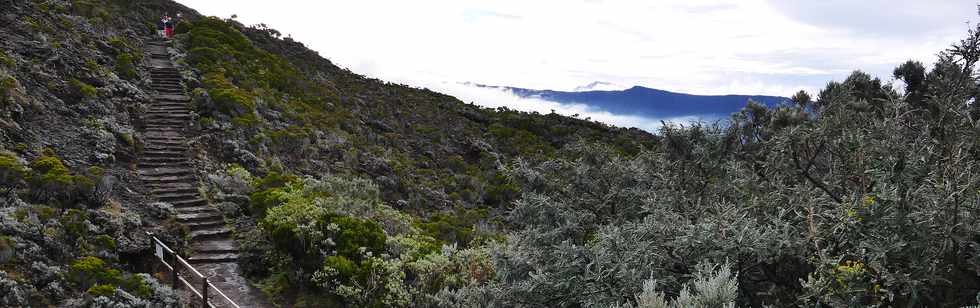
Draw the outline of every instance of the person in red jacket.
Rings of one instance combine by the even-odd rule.
[[[169,16],[165,16],[164,18],[165,24],[165,35],[167,39],[168,39],[172,38],[173,34],[173,21]]]

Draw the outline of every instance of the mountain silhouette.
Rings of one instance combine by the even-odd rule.
[[[690,116],[697,116],[705,118],[723,118],[742,109],[750,99],[766,106],[773,107],[790,100],[786,97],[755,95],[697,95],[673,92],[657,89],[635,86],[628,89],[616,91],[565,91],[541,90],[511,87],[480,85],[471,83],[472,86],[505,90],[523,98],[533,98],[568,104],[582,104],[615,114],[634,115],[657,118],[666,118]]]

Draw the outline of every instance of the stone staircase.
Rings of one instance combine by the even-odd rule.
[[[186,260],[241,307],[265,307],[258,292],[241,276],[237,266],[238,250],[232,236],[232,231],[226,223],[221,212],[204,198],[200,191],[200,184],[192,159],[186,135],[192,119],[190,100],[182,84],[182,77],[170,60],[165,42],[152,42],[147,45],[150,57],[148,62],[155,99],[148,112],[142,115],[144,147],[138,163],[139,177],[158,201],[172,204],[176,211],[177,221],[189,228],[190,255]]]

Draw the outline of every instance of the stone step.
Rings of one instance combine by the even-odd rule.
[[[165,126],[153,125],[144,126],[144,131],[147,133],[172,134],[182,134],[182,133],[186,127]],[[184,139],[177,137],[169,137],[173,140],[184,140]]]
[[[185,127],[189,125],[189,121],[185,120],[175,120],[155,119],[145,120],[144,125],[149,126],[156,126],[181,127]]]
[[[187,163],[188,161],[186,157],[142,157],[140,160],[141,163]]]
[[[184,193],[193,193],[197,194],[199,191],[197,187],[191,186],[176,186],[172,187],[169,187],[153,189],[150,191],[155,195],[173,194]]]
[[[168,139],[160,138],[150,140],[148,138],[144,144],[144,148],[163,147],[174,147],[187,148],[187,142]]]
[[[146,183],[146,185],[151,191],[166,191],[184,189],[191,189],[196,191],[199,183],[193,182],[190,183]]]
[[[179,118],[159,117],[154,117],[150,118],[144,118],[144,123],[148,125],[186,125],[189,121],[185,118],[183,119]]]
[[[190,119],[192,110],[190,106],[161,106],[157,107],[150,107],[146,114],[147,118],[151,115],[177,115],[184,116]]]
[[[215,220],[192,222],[182,223],[186,226],[192,231],[201,230],[208,230],[219,229],[226,224],[223,219],[215,219]]]
[[[141,168],[138,173],[142,176],[162,176],[175,175],[192,174],[196,171],[194,169],[188,166],[184,166],[176,165],[177,166],[167,167]]]
[[[221,253],[219,254],[205,254],[195,255],[187,259],[188,262],[194,264],[222,263],[227,263],[236,262],[238,258],[238,253]]]
[[[154,95],[153,98],[158,101],[168,101],[183,102],[190,101],[190,97],[185,95]]]
[[[184,89],[168,88],[153,88],[157,93],[164,94],[181,94],[185,92]]]
[[[207,205],[200,205],[202,206],[182,207],[175,208],[176,212],[180,214],[190,214],[211,213],[220,213],[217,209],[211,206]]]
[[[144,135],[147,137],[143,139],[167,139],[171,140],[184,141],[188,138],[184,138],[184,134],[180,132],[176,131],[151,131],[153,132],[148,131]]]
[[[150,87],[157,89],[168,89],[166,88],[178,89],[183,90],[183,85],[179,83],[154,83],[150,85],[152,86]]]
[[[150,118],[157,119],[155,118],[167,119],[171,118],[176,119],[187,119],[191,118],[191,114],[188,112],[180,112],[158,111],[151,111],[144,114],[144,118]]]
[[[165,162],[161,163],[155,162],[142,162],[142,161],[137,164],[138,168],[145,169],[162,168],[185,167],[191,167],[190,163],[185,161],[177,162]]]
[[[156,111],[159,112],[166,112],[169,110],[190,110],[192,106],[188,103],[174,102],[159,102],[150,106],[150,112]]]
[[[170,203],[176,208],[188,207],[203,206],[208,204],[206,200],[199,198],[198,199],[184,200],[177,200],[169,202]]]
[[[185,183],[196,183],[197,179],[192,176],[174,176],[170,177],[140,177],[143,182],[149,184],[151,183],[156,184]]]
[[[155,144],[153,145],[148,145],[143,147],[143,152],[171,152],[180,153],[181,156],[190,149],[185,145],[178,146],[174,145],[159,145]]]
[[[153,150],[148,151],[143,151],[142,155],[146,157],[186,157],[187,153],[182,151],[171,151]]]
[[[166,131],[172,132],[175,134],[181,134],[180,132],[184,129],[183,125],[161,124],[143,124],[147,131],[155,132],[159,131],[160,132],[168,132]]]
[[[148,143],[143,146],[144,151],[156,150],[175,151],[183,152],[189,149],[188,145],[181,143],[174,144],[156,143]]]
[[[177,215],[177,221],[183,223],[191,222],[208,221],[216,219],[223,219],[223,217],[220,213],[216,212],[209,212],[205,213],[189,213],[185,214],[179,213]]]
[[[145,122],[158,121],[183,122],[187,122],[191,117],[190,112],[171,112],[167,113],[159,113],[147,114],[143,118]]]
[[[182,85],[178,84],[155,84],[150,86],[153,89],[159,91],[185,91],[185,89]]]
[[[212,239],[229,238],[231,235],[231,230],[226,226],[222,226],[218,228],[196,230],[192,230],[188,235],[191,241],[196,241],[206,239]]]
[[[196,253],[236,253],[239,251],[236,246],[234,241],[228,240],[214,240],[210,241],[199,241],[191,244],[191,249]]]
[[[196,192],[183,192],[181,193],[163,193],[155,194],[156,199],[166,202],[175,201],[193,200],[200,199],[201,197],[200,193]]]
[[[156,147],[165,146],[172,146],[187,147],[187,140],[180,138],[174,138],[159,136],[153,136],[149,137],[144,137],[144,146],[158,146]]]

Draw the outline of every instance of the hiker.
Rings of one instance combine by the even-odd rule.
[[[173,30],[170,30],[170,35],[178,34],[177,33],[177,24],[180,23],[180,18],[184,15],[179,12],[177,12],[177,14],[174,19],[174,20],[170,22],[170,28]]]
[[[169,16],[165,16],[165,34],[167,39],[168,39],[172,38],[173,34],[173,21]]]
[[[157,23],[157,34],[162,38],[166,37],[165,36],[165,17],[166,15],[163,16]]]

